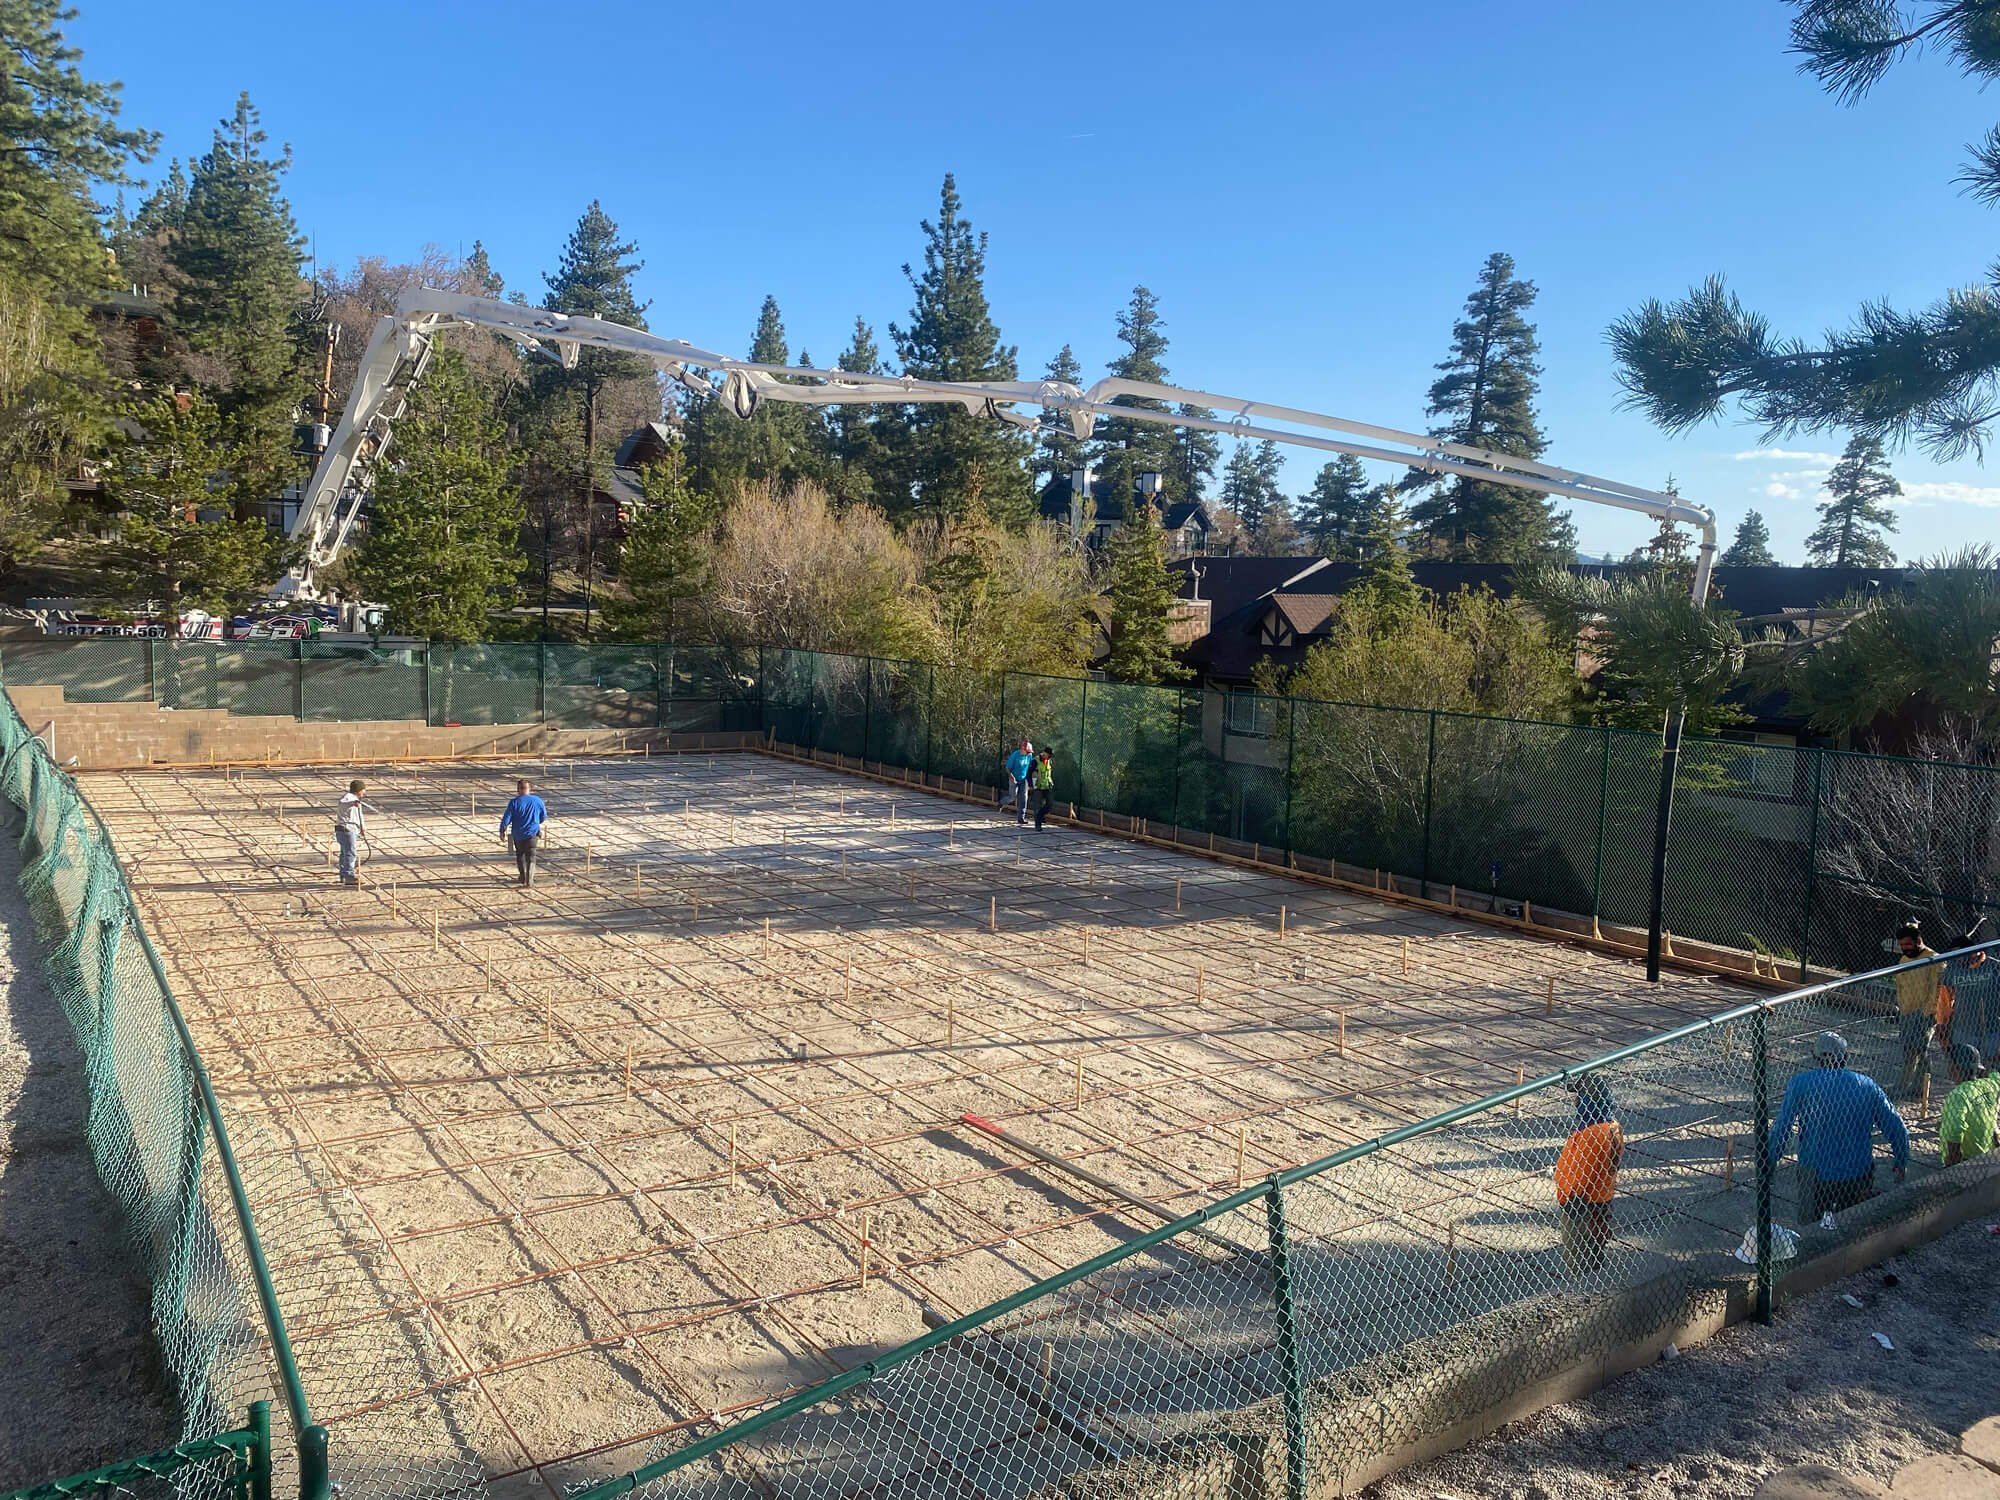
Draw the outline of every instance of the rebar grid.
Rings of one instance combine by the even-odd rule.
[[[628,1468],[637,1446],[756,1407],[915,1335],[925,1316],[969,1311],[1150,1228],[1144,1213],[956,1127],[973,1110],[1180,1212],[1228,1188],[1729,1003],[1722,985],[1684,978],[1642,991],[1629,964],[1076,831],[1025,832],[937,799],[742,755],[518,767],[545,785],[553,834],[536,891],[519,892],[493,830],[516,767],[398,768],[370,782],[378,817],[360,891],[335,889],[325,862],[336,776],[302,771],[148,773],[92,779],[225,1101],[304,1172],[268,1175],[330,1184],[358,1222],[341,1245],[271,1246],[281,1273],[344,1276],[363,1259],[372,1292],[295,1331],[309,1379],[316,1355],[394,1337],[427,1354],[322,1406],[335,1434],[428,1405],[452,1410],[442,1427],[484,1473],[547,1487]],[[1455,1186],[1417,1172],[1363,1196],[1369,1223],[1456,1246]],[[1487,1173],[1495,1201],[1541,1192],[1544,1140],[1518,1166]],[[1717,1163],[1659,1161],[1660,1172],[1713,1173]]]

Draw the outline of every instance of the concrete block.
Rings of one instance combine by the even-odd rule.
[[[1961,1439],[1961,1450],[1964,1455],[2000,1474],[2000,1416],[1986,1418],[1965,1431]]]
[[[1823,1465],[1810,1465],[1780,1471],[1769,1476],[1754,1493],[1753,1500],[1856,1500],[1860,1497],[1882,1497],[1891,1493],[1874,1481],[1863,1477],[1850,1476]]]
[[[1944,1454],[1921,1459],[1904,1468],[1891,1484],[1889,1494],[1897,1500],[2000,1500],[2000,1475],[1961,1454]]]

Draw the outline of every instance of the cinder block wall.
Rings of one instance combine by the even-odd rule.
[[[573,729],[547,725],[431,726],[415,721],[302,722],[282,717],[235,716],[224,710],[166,710],[149,703],[68,703],[62,687],[18,686],[7,690],[28,727],[47,738],[52,723],[56,758],[83,770],[237,762],[369,762],[412,757],[591,754],[625,751],[748,747],[763,742],[755,732],[671,733],[663,729]]]

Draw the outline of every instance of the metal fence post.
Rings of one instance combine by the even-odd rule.
[[[1602,743],[1602,757],[1600,787],[1600,803],[1594,857],[1591,915],[1597,917],[1602,915],[1602,889],[1611,767],[1612,728],[1608,725],[1599,727]]]
[[[1003,670],[1000,675],[1000,686],[998,704],[998,713],[999,751],[1003,761],[1008,752],[1009,743],[1005,711],[1007,681],[1009,674]],[[990,768],[986,777],[993,778]]]
[[[1174,828],[1181,826],[1180,813],[1181,765],[1183,756],[1184,724],[1188,695],[1187,690],[1176,690],[1176,730],[1173,775],[1173,790],[1170,817]]]
[[[1293,764],[1295,757],[1297,699],[1287,699],[1287,745],[1285,783],[1283,846],[1288,852],[1293,848],[1292,829],[1295,777],[1293,771]]]
[[[1437,740],[1438,710],[1432,709],[1429,713],[1426,771],[1425,776],[1421,856],[1420,895],[1428,900],[1429,877],[1431,868],[1435,767]]]
[[[436,648],[435,643],[427,641],[421,652],[421,664],[422,704],[424,721],[428,725],[435,725],[434,701],[432,675],[435,666]]]
[[[667,705],[671,669],[667,646],[663,643],[655,643],[653,658],[655,673],[655,729],[663,727],[668,720]]]
[[[538,722],[547,723],[548,644],[543,642],[538,645],[538,660],[536,714]]]
[[[293,643],[294,677],[294,703],[295,719],[300,722],[304,722],[306,717],[304,656],[305,641],[296,639]]]
[[[1751,1016],[1751,1041],[1753,1129],[1756,1179],[1756,1266],[1753,1311],[1758,1322],[1769,1324],[1772,1319],[1773,1287],[1772,1230],[1772,1176],[1775,1169],[1770,1156],[1771,1133],[1767,1028],[1767,1008],[1760,1005]]]
[[[1304,1387],[1299,1347],[1282,1191],[1274,1180],[1266,1194],[1267,1229],[1272,1255],[1272,1280],[1282,1383],[1286,1444],[1286,1500],[1306,1500],[1307,1489]]]
[[[927,684],[923,774],[927,777],[932,773],[935,723],[935,664],[927,667]]]
[[[1088,691],[1089,677],[1080,679],[1079,730],[1077,761],[1077,805],[1087,806],[1085,771],[1087,763],[1088,731]]]
[[[267,1399],[252,1402],[249,1409],[249,1428],[253,1435],[245,1477],[250,1500],[272,1500],[272,1469],[270,1403]]]
[[[1825,748],[1817,746],[1813,753],[1812,799],[1809,816],[1800,938],[1798,948],[1800,984],[1807,983],[1810,952],[1812,909],[1816,883],[1817,843],[1824,778]]]
[[[861,658],[864,670],[864,706],[863,729],[860,754],[864,763],[868,758],[872,740],[873,670],[875,659],[871,656]]]
[[[299,1435],[299,1500],[328,1500],[330,1493],[330,1479],[328,1459],[328,1434],[324,1426],[312,1425],[302,1430]]]

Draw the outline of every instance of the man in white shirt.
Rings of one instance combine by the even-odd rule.
[[[339,853],[339,871],[341,883],[348,886],[358,886],[357,854],[359,840],[366,834],[365,814],[369,806],[363,801],[364,781],[357,779],[350,782],[348,790],[339,799],[335,820],[335,830]]]

